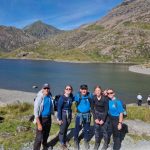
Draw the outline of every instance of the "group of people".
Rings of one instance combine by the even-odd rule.
[[[143,98],[141,94],[142,93],[138,93],[137,98],[137,102],[138,106],[141,106],[142,104]],[[150,94],[147,98],[147,103],[150,107]]]
[[[121,146],[121,132],[123,120],[123,114],[124,110],[123,106],[122,101],[115,97],[115,93],[113,89],[108,89],[103,92],[100,86],[96,86],[93,93],[89,93],[87,84],[84,84],[80,86],[79,92],[75,95],[73,95],[73,89],[71,85],[65,86],[64,90],[64,94],[60,96],[58,101],[57,108],[57,119],[60,126],[59,136],[59,140],[61,148],[65,150],[68,149],[67,131],[72,119],[72,104],[75,103],[76,111],[75,121],[74,136],[74,148],[78,150],[80,149],[79,138],[79,132],[83,127],[83,135],[85,150],[87,150],[90,148],[89,144],[91,116],[93,116],[94,122],[94,127],[95,141],[94,150],[98,150],[103,137],[104,141],[102,149],[107,150],[111,135],[113,135],[113,150],[119,150]],[[34,103],[34,113],[37,125],[35,142],[34,143],[34,150],[40,150],[41,144],[43,145],[43,149],[46,150],[48,145],[47,146],[47,141],[49,134],[51,126],[51,115],[54,114],[54,109],[52,96],[50,91],[50,87],[47,83],[43,85],[42,90],[38,93]]]

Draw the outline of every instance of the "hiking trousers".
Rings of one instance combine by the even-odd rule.
[[[78,142],[79,142],[78,139],[79,133],[82,128],[82,124],[83,125],[83,129],[84,141],[88,141],[89,139],[90,132],[89,134],[90,130],[90,119],[88,119],[80,118],[82,117],[77,115],[76,118],[75,123],[74,136],[74,140]],[[87,118],[90,116],[90,113],[87,113],[87,115],[89,115]]]
[[[34,146],[33,150],[40,150],[41,146],[41,143],[43,145],[43,149],[46,149],[47,147],[47,139],[48,139],[51,126],[51,118],[50,117],[48,118],[41,118],[40,116],[40,121],[42,125],[42,131],[38,131],[40,130],[36,129],[36,135],[35,139]]]
[[[113,150],[119,150],[121,147],[121,130],[118,130],[119,117],[111,116],[110,117],[110,121],[112,128],[113,142],[114,140]]]
[[[108,128],[108,124],[106,121],[103,125],[95,124],[97,123],[94,124],[95,130],[95,143],[99,144],[99,146],[103,137],[104,139],[103,149],[107,149],[108,145],[108,130],[107,132]]]
[[[62,113],[62,118],[63,124],[60,125],[59,140],[61,144],[66,144],[67,138],[67,131],[69,126],[71,122],[71,117],[72,119],[71,114],[68,115],[64,110]]]

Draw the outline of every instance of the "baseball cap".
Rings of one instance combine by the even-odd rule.
[[[50,88],[49,84],[47,83],[45,83],[42,88],[44,89],[45,88]]]
[[[80,89],[86,89],[87,91],[88,87],[86,84],[84,84],[80,86]]]

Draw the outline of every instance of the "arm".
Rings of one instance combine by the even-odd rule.
[[[119,110],[119,113],[120,111],[119,117],[118,130],[121,130],[122,129],[123,117],[123,110],[124,112],[123,106],[121,101],[119,101],[118,104],[119,108],[118,106]]]
[[[102,117],[102,120],[104,123],[108,114],[108,99],[105,98],[104,101],[104,109],[105,109],[104,113]]]
[[[54,102],[51,96],[51,114],[54,115]]]
[[[42,130],[42,125],[39,118],[39,114],[41,101],[40,97],[38,97],[35,99],[34,106],[34,114],[36,121],[38,130],[42,131],[40,130]]]
[[[60,124],[62,121],[62,114],[63,101],[63,97],[61,96],[58,101],[58,109],[57,107],[58,113],[58,117],[57,115],[59,122],[60,120],[61,122],[58,123]]]

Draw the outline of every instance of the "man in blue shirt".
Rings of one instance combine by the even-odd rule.
[[[89,149],[89,143],[88,145],[89,135],[90,128],[91,116],[90,112],[91,108],[91,104],[92,94],[91,95],[88,91],[88,86],[84,84],[80,86],[80,92],[76,94],[75,98],[74,99],[76,103],[76,107],[77,111],[75,122],[74,139],[75,145],[75,149],[79,149],[79,143],[78,138],[79,132],[81,129],[83,124],[84,131],[83,129],[84,134],[84,138],[85,148],[86,150]]]
[[[49,134],[51,126],[51,115],[53,112],[53,106],[52,99],[50,91],[50,87],[47,83],[43,85],[42,90],[38,93],[34,103],[34,114],[36,121],[37,126],[36,135],[34,146],[33,150],[40,150],[41,144],[42,142],[43,146],[43,149],[46,150],[47,150],[47,141]]]

